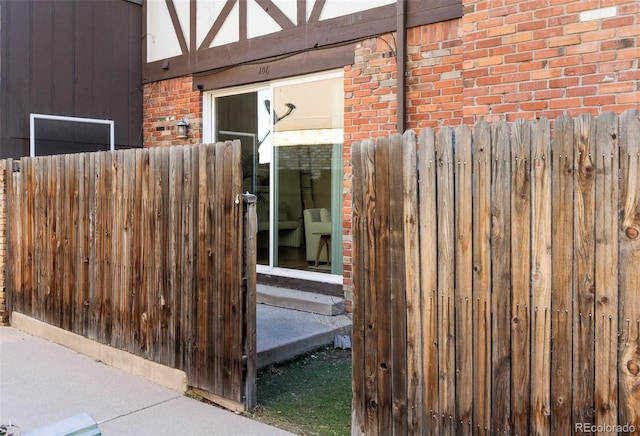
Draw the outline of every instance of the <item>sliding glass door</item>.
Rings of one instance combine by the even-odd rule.
[[[239,139],[242,144],[244,182],[242,190],[257,194],[258,234],[258,263],[279,269],[338,274],[342,274],[342,191],[343,169],[342,155],[343,83],[341,73],[333,75],[275,82],[265,86],[212,96],[213,140]]]

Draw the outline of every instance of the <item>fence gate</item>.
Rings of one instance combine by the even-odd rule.
[[[353,179],[353,270],[354,300],[353,326],[354,402],[352,433],[357,434],[519,434],[562,435],[586,432],[636,434],[640,429],[640,111],[630,110],[619,116],[609,111],[598,116],[558,117],[551,130],[550,120],[503,122],[491,126],[481,121],[473,127],[423,129],[418,139],[413,132],[355,144],[352,149]]]
[[[250,198],[243,202],[240,143],[228,142],[214,144],[29,158],[7,162],[8,239],[7,285],[9,309],[94,340],[186,372],[189,385],[213,400],[233,409],[245,410],[255,406],[256,351],[255,339],[255,207]]]

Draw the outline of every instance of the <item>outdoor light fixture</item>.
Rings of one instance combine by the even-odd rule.
[[[188,132],[190,125],[190,121],[186,118],[183,119],[177,123],[177,133],[176,137],[182,139],[188,138]]]

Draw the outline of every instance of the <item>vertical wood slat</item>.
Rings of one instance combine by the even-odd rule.
[[[168,202],[167,208],[168,212],[167,223],[167,255],[165,261],[165,268],[167,272],[167,289],[174,291],[170,293],[172,301],[171,312],[167,322],[167,329],[169,333],[168,356],[171,366],[183,366],[181,359],[181,346],[183,339],[181,332],[183,319],[182,304],[183,289],[182,284],[182,266],[184,262],[181,249],[182,212],[183,172],[183,165],[184,147],[174,147],[169,151]],[[181,268],[172,268],[172,262],[176,263]]]
[[[19,214],[15,212],[18,206],[18,202],[15,196],[18,191],[15,186],[16,184],[14,172],[14,162],[12,158],[5,161],[5,176],[6,190],[5,197],[7,210],[6,211],[7,226],[6,227],[6,253],[12,253],[15,259],[15,254],[20,252],[16,248],[17,243],[14,243],[14,239],[10,236],[18,233],[20,226],[14,221]],[[5,262],[5,283],[6,289],[16,289],[10,285],[17,283],[16,280],[15,268]],[[14,298],[6,298],[6,309],[10,315],[14,309]]]
[[[88,263],[89,267],[88,272],[88,304],[88,315],[86,337],[95,340],[99,340],[98,334],[99,306],[99,300],[96,296],[96,290],[100,284],[97,279],[98,251],[96,244],[97,240],[97,214],[96,199],[98,178],[99,176],[96,172],[96,154],[92,153],[88,155],[88,168],[90,175],[88,179],[89,183],[87,189],[88,217]]]
[[[640,300],[637,293],[640,288],[640,221],[640,111],[630,110],[621,115],[620,130],[620,213],[621,221],[619,227],[619,270],[620,274],[619,293],[619,327],[620,331],[619,346],[619,382],[620,406],[619,423],[633,425],[636,429],[640,429]]]
[[[110,157],[109,168],[111,183],[109,195],[111,202],[109,213],[111,220],[109,227],[110,241],[109,247],[110,255],[110,261],[108,275],[111,284],[112,304],[113,322],[111,346],[118,348],[122,348],[122,336],[124,331],[122,323],[123,310],[122,303],[122,292],[120,280],[121,274],[120,267],[122,258],[121,247],[122,226],[121,226],[123,210],[122,179],[122,170],[118,156],[121,152],[113,152]]]
[[[581,115],[575,120],[574,131],[574,165],[575,169],[574,182],[574,278],[575,282],[574,301],[574,324],[573,360],[574,364],[573,373],[573,422],[594,424],[594,394],[593,390],[594,380],[594,313],[595,237],[594,230],[595,192],[593,158],[595,154],[595,119],[587,115]]]
[[[364,181],[363,162],[364,156],[362,143],[353,143],[351,149],[352,183],[352,227],[353,231],[352,240],[353,247],[352,252],[353,309],[352,326],[352,363],[353,367],[352,380],[352,417],[351,426],[352,434],[364,434],[368,429],[366,419],[366,410],[365,399],[367,398],[364,365],[365,360],[366,338],[365,318],[366,306],[366,276],[364,268],[364,245],[365,235],[363,211],[364,193]]]
[[[413,434],[423,427],[422,400],[424,387],[422,367],[423,357],[422,342],[421,309],[422,301],[420,289],[420,242],[413,236],[419,234],[420,221],[418,197],[418,176],[417,143],[416,133],[409,131],[403,135],[403,172],[403,221],[404,251],[406,302],[406,375],[407,379],[406,402],[406,415],[407,424],[403,431]]]
[[[618,208],[619,196],[619,182],[618,117],[612,112],[605,112],[598,117],[596,124],[595,193],[596,212],[595,221],[595,281],[596,285],[595,300],[595,378],[594,383],[595,421],[596,425],[615,426],[618,422],[618,384],[617,375],[610,369],[618,367],[618,240],[617,235],[618,217],[612,212]]]
[[[531,249],[531,317],[532,325],[531,372],[537,376],[532,378],[531,393],[531,434],[548,434],[550,430],[550,421],[549,417],[551,412],[550,396],[551,306],[551,156],[549,122],[545,118],[534,123],[532,146],[532,177],[531,181],[532,195],[532,235],[535,235]]]
[[[362,259],[364,263],[363,272],[367,278],[364,283],[366,289],[370,290],[364,301],[364,323],[365,327],[364,342],[364,386],[365,422],[365,435],[368,431],[375,431],[379,428],[377,411],[378,401],[377,365],[377,333],[378,329],[377,320],[377,294],[374,289],[375,279],[372,274],[376,267],[370,263],[375,260],[375,252],[377,235],[375,234],[377,223],[374,218],[376,197],[375,192],[375,143],[365,141],[362,145],[362,173],[364,180],[368,181],[363,191],[362,210],[362,227],[365,237],[362,242],[364,251]]]
[[[243,261],[244,265],[243,285],[244,299],[244,314],[246,321],[244,328],[246,329],[245,340],[243,346],[243,352],[247,357],[247,373],[252,374],[257,374],[257,355],[256,350],[257,342],[256,319],[256,274],[257,252],[257,221],[256,200],[256,196],[245,196],[249,198],[244,198],[243,205],[245,209],[244,218],[244,257]],[[257,382],[256,377],[246,377],[244,384],[244,389],[245,403],[251,410],[257,405]]]
[[[13,229],[8,242],[10,262],[8,274],[11,308],[98,341],[186,371],[191,384],[215,391],[210,394],[236,409],[242,409],[247,386],[255,385],[255,374],[246,372],[245,362],[255,358],[255,347],[245,347],[245,335],[252,333],[255,343],[255,326],[245,326],[245,293],[253,293],[247,304],[255,304],[255,281],[244,284],[243,213],[241,203],[233,201],[234,195],[239,197],[241,184],[240,142],[203,145],[188,149],[172,148],[94,153],[21,159],[20,173],[10,174],[8,198],[9,226]],[[217,331],[197,332],[197,310],[206,317],[204,327]],[[211,362],[226,366],[215,369]],[[203,234],[195,234],[201,223]],[[193,292],[193,283],[200,287]]]
[[[199,157],[198,162],[198,195],[196,204],[198,216],[197,241],[197,267],[196,278],[197,300],[195,308],[197,312],[197,326],[196,353],[195,382],[199,386],[205,386],[210,389],[208,382],[214,383],[206,379],[204,373],[208,368],[210,346],[208,342],[208,335],[209,295],[205,292],[209,285],[206,273],[208,256],[207,250],[210,237],[207,215],[207,205],[208,187],[206,178],[207,170],[207,148],[203,146],[198,146]]]
[[[25,306],[28,311],[37,310],[38,303],[33,294],[35,276],[34,271],[34,251],[35,247],[34,226],[34,206],[33,199],[35,179],[35,162],[31,159],[25,159],[25,164],[23,168],[24,174],[25,206],[25,213],[28,227],[25,230],[24,235],[26,239],[26,243],[24,246],[24,258],[26,275],[24,276],[25,290],[24,298]],[[58,255],[58,250],[55,255]]]
[[[455,226],[454,230],[455,240],[455,312],[456,316],[455,339],[456,378],[455,382],[456,414],[455,435],[467,435],[472,433],[473,407],[473,315],[472,311],[473,299],[473,251],[472,238],[473,216],[472,175],[472,140],[471,131],[468,126],[461,126],[455,129],[454,170]]]
[[[74,249],[74,261],[76,265],[76,273],[77,277],[75,293],[76,309],[76,329],[82,336],[86,335],[87,329],[87,316],[88,312],[87,308],[88,298],[87,268],[88,262],[84,262],[88,257],[87,248],[88,214],[86,198],[87,197],[86,188],[87,182],[86,163],[87,159],[86,154],[80,154],[75,156],[75,162],[77,170],[77,180],[74,194],[75,198],[74,207],[76,220],[75,225],[77,233],[76,241]]]
[[[511,328],[511,352],[512,374],[511,392],[512,428],[513,434],[524,435],[529,433],[529,418],[531,383],[531,375],[530,348],[531,344],[530,327],[530,291],[531,271],[530,264],[531,242],[531,180],[530,176],[532,127],[528,121],[522,119],[515,122],[512,131],[511,219],[512,236],[511,241],[511,285],[512,289],[511,310],[512,321]]]
[[[389,202],[389,281],[390,303],[390,358],[387,370],[390,374],[391,396],[391,409],[392,413],[390,431],[395,434],[407,434],[407,357],[409,353],[407,339],[407,308],[405,255],[405,240],[407,234],[405,228],[405,173],[415,174],[416,165],[411,168],[405,168],[403,148],[403,136],[399,134],[393,134],[389,142],[389,175],[388,180]],[[414,187],[416,179],[412,180]],[[407,233],[411,235],[416,233]]]
[[[136,207],[136,184],[137,158],[138,154],[134,151],[128,154],[122,150],[120,154],[123,197],[122,205],[123,211],[121,249],[122,273],[120,278],[121,288],[121,303],[128,309],[123,311],[122,349],[133,353],[135,349],[134,344],[135,338],[133,334],[136,321],[135,312],[135,296],[138,291],[137,286],[136,274],[133,270],[136,256],[136,249],[139,245],[137,220]]]
[[[240,332],[245,331],[245,336],[251,334],[244,326],[244,320],[247,315],[243,309],[245,300],[250,297],[244,291],[243,278],[246,273],[244,267],[244,252],[243,245],[236,242],[250,238],[250,234],[245,233],[244,222],[244,214],[242,194],[242,164],[241,145],[239,141],[232,148],[232,170],[230,174],[232,195],[227,198],[232,201],[231,226],[227,234],[231,244],[233,255],[230,259],[232,263],[231,285],[232,299],[231,314],[235,319],[235,329]],[[245,354],[245,348],[243,342],[236,339],[237,335],[232,337],[231,357],[233,362],[231,395],[241,404],[246,396],[243,386],[244,381],[243,372],[243,362]],[[256,300],[252,300],[253,308]]]
[[[551,398],[551,433],[556,434],[568,434],[573,431],[571,427],[572,383],[572,361],[573,287],[573,239],[574,213],[573,200],[573,158],[574,130],[572,118],[564,115],[555,120],[555,131],[553,147],[552,182],[552,248],[553,262],[551,316],[552,349]]]
[[[510,136],[508,124],[504,121],[492,126],[492,172],[491,193],[492,203],[491,207],[492,223],[491,244],[492,250],[491,275],[492,299],[491,303],[492,319],[491,329],[492,333],[491,379],[492,393],[492,405],[491,426],[493,430],[503,434],[511,432],[510,388],[511,370],[510,352],[511,342],[510,332],[511,316],[511,264],[510,260],[511,220],[510,202],[511,198],[511,175]]]
[[[474,431],[478,434],[489,433],[491,422],[491,323],[490,319],[491,301],[491,211],[490,203],[491,183],[491,134],[490,127],[487,123],[481,122],[475,125],[473,135],[474,143],[473,170],[476,177],[474,185],[474,197],[475,201],[473,211],[473,261],[474,267],[473,286],[474,348],[473,352],[474,406],[473,421]]]
[[[419,210],[420,224],[419,228],[420,260],[420,285],[422,293],[421,315],[423,337],[422,341],[423,355],[423,392],[424,396],[423,409],[422,429],[426,434],[439,435],[439,405],[438,358],[438,317],[437,272],[438,256],[436,230],[437,222],[435,213],[437,197],[436,184],[436,153],[435,131],[430,128],[424,128],[420,134],[420,153],[419,171],[420,175],[419,196]]]
[[[370,215],[372,227],[370,231],[376,242],[370,264],[371,268],[370,274],[374,274],[374,281],[371,288],[376,295],[376,303],[375,329],[377,345],[377,364],[371,368],[376,372],[375,378],[378,386],[377,404],[372,408],[377,414],[377,427],[381,433],[388,434],[391,429],[391,375],[389,370],[391,359],[391,347],[389,333],[391,329],[391,305],[389,287],[389,261],[390,231],[389,227],[390,203],[389,178],[390,171],[389,142],[387,138],[376,138],[374,153],[374,176],[375,186],[372,194],[375,201]]]
[[[41,320],[46,312],[44,280],[45,271],[42,267],[46,258],[46,250],[43,243],[46,232],[45,228],[46,224],[47,205],[46,202],[47,194],[45,182],[46,178],[44,171],[44,159],[39,159],[35,161],[36,171],[34,195],[34,221],[40,224],[35,227],[35,235],[36,241],[41,241],[35,248],[35,254],[34,259],[36,271],[36,281],[35,290],[36,300],[39,302],[36,314]]]
[[[225,302],[226,296],[223,287],[220,274],[212,274],[210,278],[212,287],[216,290],[214,297],[210,302],[210,312],[213,316],[209,319],[209,331],[224,332],[225,326],[221,323],[225,318]],[[223,201],[218,201],[207,204],[207,214],[213,238],[210,243],[209,250],[216,246],[224,247],[228,251],[224,239],[226,222],[217,218],[222,216],[225,205]],[[215,174],[222,174],[224,170],[224,147],[217,143],[213,153],[207,155],[207,180],[215,178],[213,195],[208,198],[222,198],[224,191],[223,178],[216,178]],[[222,360],[226,358],[224,348],[225,334],[219,334],[212,339],[215,366],[210,368],[214,371],[215,391],[223,391],[225,375],[221,364]],[[223,271],[225,267],[225,260],[223,255],[218,255],[208,251],[208,271]]]
[[[455,244],[454,229],[453,140],[453,130],[449,128],[442,128],[436,135],[437,146],[436,153],[437,196],[438,260],[437,264],[438,284],[438,343],[439,361],[438,365],[440,385],[439,393],[440,413],[438,419],[440,419],[440,433],[453,435],[455,431],[455,425],[453,420],[455,416],[455,329],[453,308],[455,303],[454,286]]]
[[[196,181],[198,180],[197,171],[198,147],[189,147],[185,155],[184,170],[185,194],[183,208],[185,218],[183,227],[184,274],[185,280],[184,284],[185,322],[183,338],[185,338],[184,355],[184,367],[189,375],[194,374],[196,362],[196,353],[197,309],[197,304],[195,288],[197,284],[196,277],[197,249],[195,241],[197,237],[197,216],[196,201],[198,194]]]

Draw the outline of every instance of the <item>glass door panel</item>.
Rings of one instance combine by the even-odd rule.
[[[274,226],[277,230],[277,239],[273,246],[274,266],[335,274],[342,274],[342,190],[343,86],[341,77],[274,87],[274,166],[273,170],[274,186],[273,208],[277,207]]]
[[[272,148],[270,144],[272,136],[270,118],[270,89],[258,91],[219,97],[215,98],[215,137],[217,141],[221,141],[238,139],[241,141],[243,177],[243,192],[249,192],[257,195],[258,241],[258,263],[269,265],[270,215],[270,167]]]

